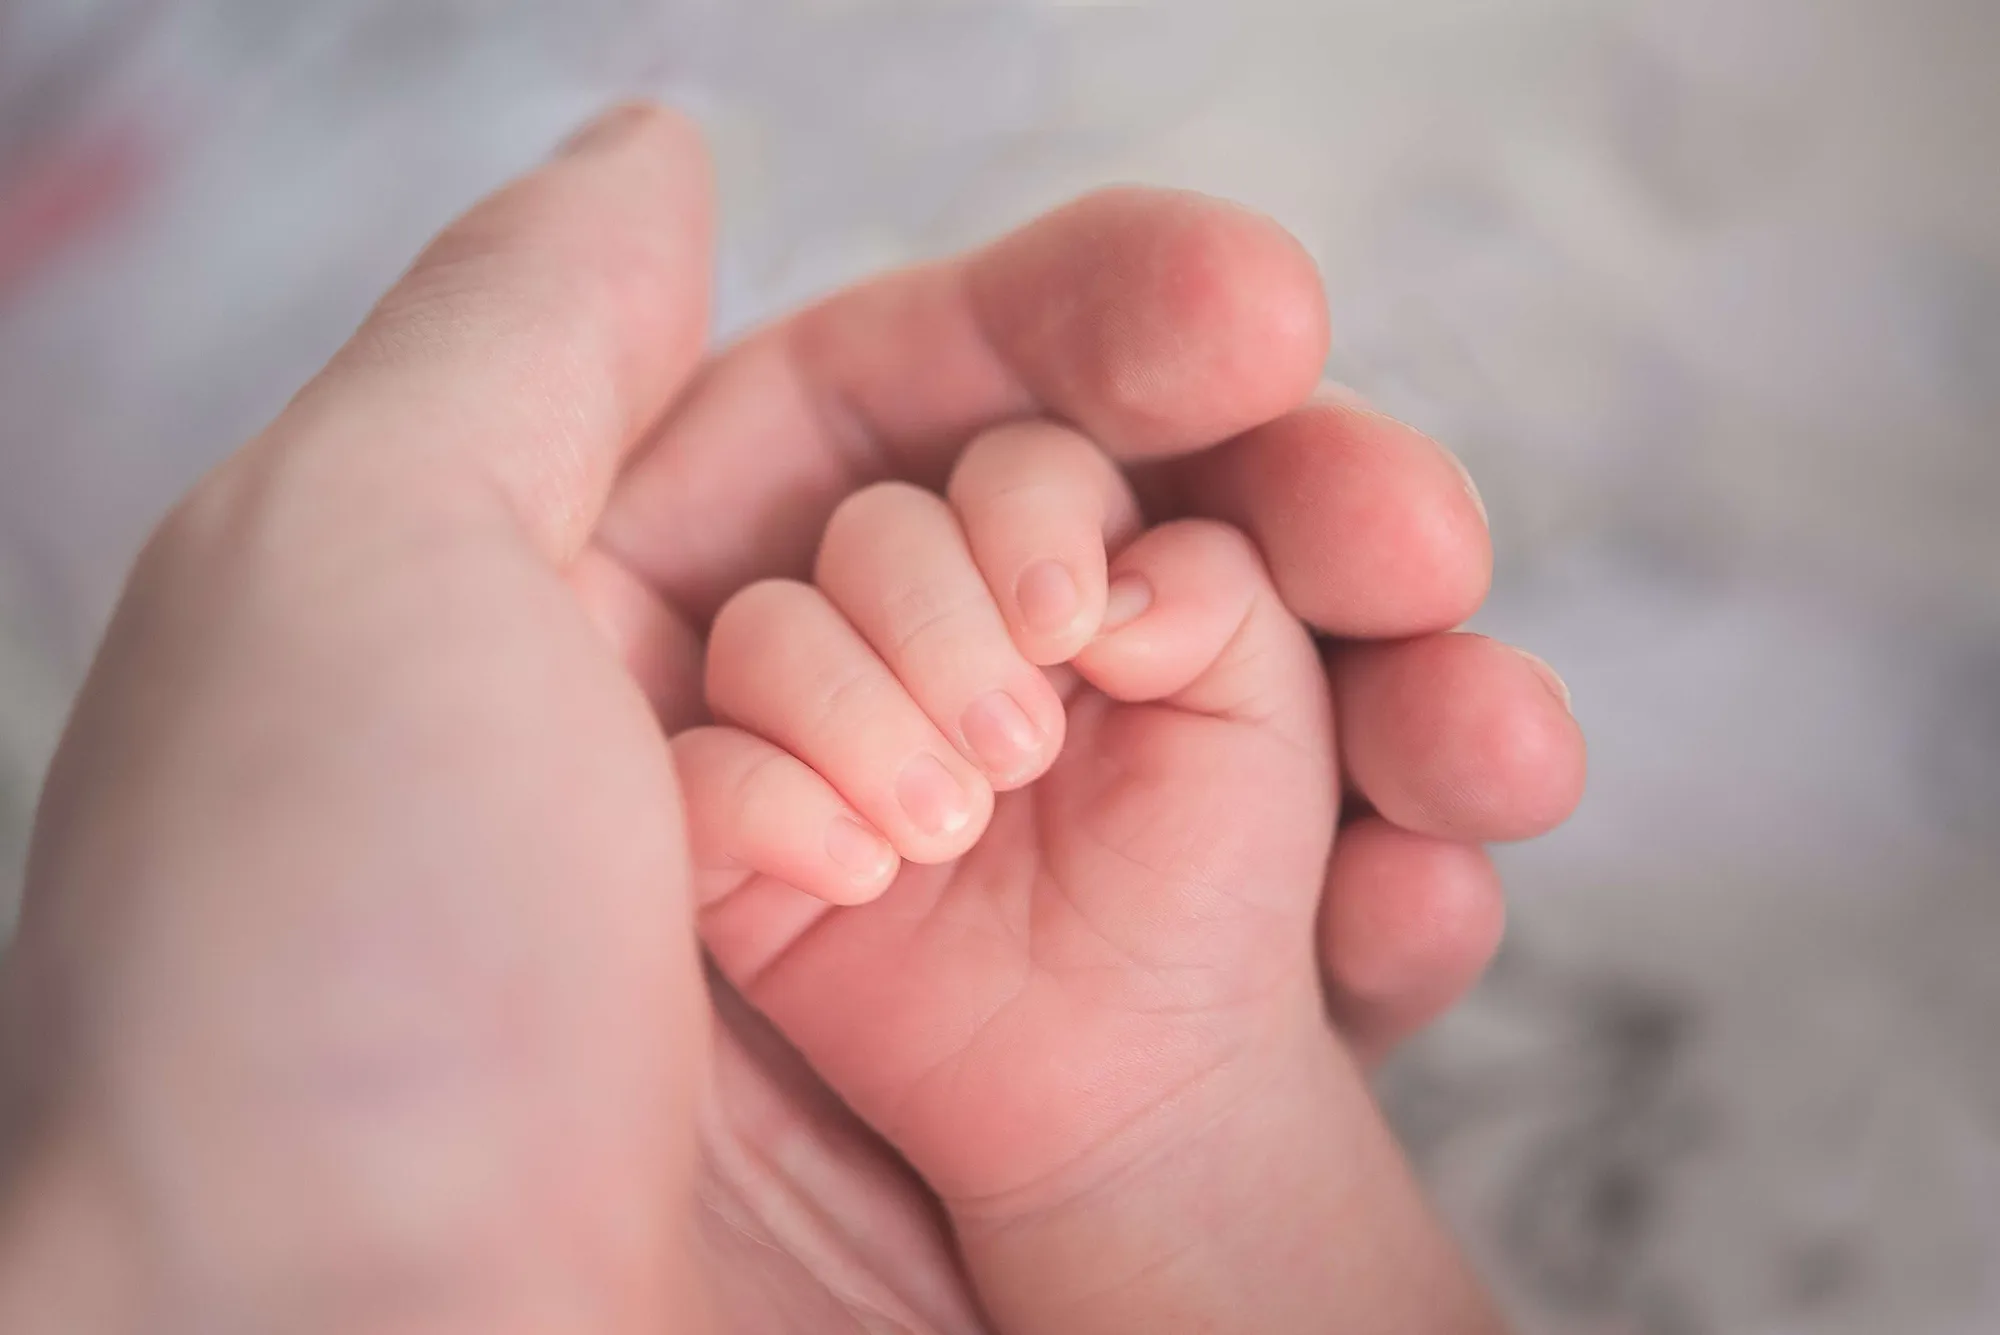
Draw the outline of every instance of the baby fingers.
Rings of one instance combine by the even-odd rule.
[[[1047,422],[1021,422],[988,431],[969,446],[955,469],[947,491],[971,552],[1022,655],[1043,666],[1068,662],[1094,637],[1106,612],[1108,552],[1119,551],[1139,531],[1140,511],[1124,474],[1097,446],[1070,428]]]

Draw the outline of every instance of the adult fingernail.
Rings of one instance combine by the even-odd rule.
[[[1524,650],[1516,649],[1517,653],[1525,660],[1566,711],[1573,714],[1571,691],[1565,681],[1548,663],[1537,656]]]
[[[1125,574],[1113,580],[1108,590],[1106,610],[1100,633],[1108,633],[1132,622],[1145,613],[1153,604],[1154,592],[1150,583],[1143,575]]]
[[[858,885],[872,885],[882,880],[895,866],[898,857],[887,842],[849,816],[842,815],[835,818],[827,831],[826,850],[829,858]]]
[[[995,691],[977,700],[966,711],[961,721],[961,728],[966,742],[990,776],[1001,781],[1012,781],[1028,773],[1039,759],[1044,741],[1043,734],[1017,702],[1005,692]]]
[[[1445,455],[1457,472],[1466,493],[1476,508],[1483,525],[1490,527],[1490,521],[1485,503],[1468,468],[1458,456],[1447,449]]]
[[[1391,421],[1397,420],[1375,408],[1357,391],[1339,382],[1327,380],[1321,382],[1312,395],[1312,403],[1351,409]],[[1485,503],[1467,467],[1454,453],[1439,446],[1440,450],[1457,472],[1467,495],[1474,505],[1483,523],[1490,527],[1490,521]]]
[[[1017,579],[1016,602],[1029,629],[1040,634],[1057,634],[1069,628],[1079,612],[1081,597],[1077,582],[1065,566],[1055,560],[1043,560],[1032,565]]]
[[[652,114],[652,109],[642,102],[626,102],[613,107],[601,113],[572,134],[559,145],[555,157],[566,157],[608,146],[622,139]]]
[[[896,780],[896,797],[914,825],[922,832],[933,837],[948,836],[965,827],[971,819],[971,803],[963,788],[944,765],[934,755],[922,754],[907,763]]]
[[[1373,412],[1372,405],[1356,390],[1338,381],[1323,380],[1316,386],[1310,401],[1316,404],[1350,408]]]

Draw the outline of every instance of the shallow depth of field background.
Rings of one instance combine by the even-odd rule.
[[[37,777],[129,557],[154,517],[193,476],[277,410],[434,228],[618,90],[665,95],[710,124],[724,193],[723,333],[873,267],[974,242],[1090,184],[1137,178],[1229,194],[1279,216],[1322,261],[1339,336],[1332,372],[1460,450],[1486,493],[1501,560],[1484,628],[1536,647],[1568,677],[1593,745],[1593,791],[1571,829],[1504,855],[1516,912],[1509,948],[1479,997],[1395,1067],[1383,1085],[1425,1171],[1526,1330],[1561,1335],[1941,1335],[2000,1331],[2000,413],[2000,9],[1985,0],[1196,0],[1111,5],[1041,0],[210,0],[17,0],[0,4],[0,901],[16,881]]]

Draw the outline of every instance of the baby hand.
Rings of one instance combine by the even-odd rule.
[[[706,693],[718,724],[677,738],[704,939],[717,964],[855,1110],[897,1147],[946,1202],[974,1278],[1025,1269],[1044,1308],[1017,1314],[1035,1328],[1090,1329],[1084,1310],[1123,1277],[1199,1254],[1216,1194],[1284,1195],[1296,1182],[1252,1183],[1351,1153],[1400,1167],[1325,1019],[1312,941],[1339,801],[1326,679],[1308,632],[1283,606],[1252,543],[1215,521],[1179,521],[1145,531],[1123,475],[1089,442],[1062,426],[1023,423],[984,435],[959,459],[945,499],[905,484],[876,485],[849,498],[828,524],[811,585],[773,580],[744,589],[717,616],[709,646]],[[1177,1320],[1210,1306],[1242,1316],[1256,1268],[1239,1256],[1180,1277],[1214,1303],[1153,1277]],[[1385,1246],[1402,1231],[1383,1219]]]

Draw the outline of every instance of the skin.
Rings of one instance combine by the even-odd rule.
[[[1137,534],[1139,508],[1116,467],[1074,431],[1029,422],[985,434],[957,464],[945,499],[905,484],[878,484],[845,500],[826,529],[812,583],[754,584],[724,606],[709,637],[708,700],[722,724],[677,739],[705,943],[729,978],[941,1196],[974,1284],[1000,1329],[1080,1332],[1155,1329],[1314,1330],[1340,1310],[1347,1330],[1497,1330],[1497,1324],[1411,1186],[1360,1077],[1327,1019],[1311,944],[1339,806],[1329,686],[1309,633],[1279,599],[1256,549],[1237,528],[1183,519]],[[1240,1202],[1223,1231],[1206,1226],[1225,1200]]]
[[[809,574],[813,542],[842,498],[892,475],[939,486],[963,443],[998,422],[1034,416],[1074,422],[1133,472],[1153,518],[1207,505],[1254,540],[1289,611],[1346,640],[1326,654],[1332,696],[1350,727],[1330,763],[1373,812],[1342,831],[1318,911],[1324,999],[1359,1049],[1380,1052],[1453,1000],[1493,948],[1500,898],[1477,842],[1527,833],[1565,814],[1581,783],[1582,749],[1567,711],[1529,659],[1450,633],[1482,596],[1490,560],[1482,520],[1448,457],[1411,431],[1346,403],[1309,403],[1327,339],[1318,279],[1296,245],[1269,223],[1204,199],[1137,191],[1095,196],[964,259],[877,279],[705,358],[709,191],[694,133],[662,112],[619,111],[447,231],[281,418],[178,506],[139,561],[54,766],[40,811],[19,932],[0,973],[7,1188],[0,1224],[0,1328],[84,1330],[982,1330],[1009,1296],[971,1283],[927,1186],[729,986],[702,973],[680,784],[665,733],[702,721],[701,640],[718,608],[754,580]],[[1278,1286],[1297,1278],[1228,1182],[1164,1175],[1148,1181],[1217,1235],[1242,1227]],[[1359,1321],[1377,1299],[1366,1271],[1339,1270],[1336,1306]],[[1349,1088],[1305,1061],[1283,1078]],[[1396,1163],[1362,1145],[1349,1163]]]

